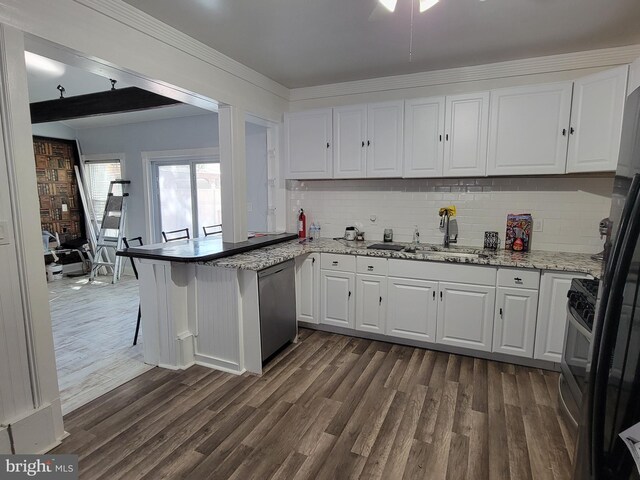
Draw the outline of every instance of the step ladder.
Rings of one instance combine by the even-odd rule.
[[[129,180],[120,180],[110,181],[110,184],[105,209],[96,242],[96,248],[92,265],[90,277],[90,281],[93,281],[96,275],[103,266],[112,271],[113,275],[112,283],[116,283],[120,278],[122,266],[122,257],[117,256],[115,253],[123,247],[123,240],[127,209],[127,199],[129,195],[124,188],[131,183]]]

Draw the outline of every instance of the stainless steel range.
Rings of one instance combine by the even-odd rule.
[[[596,309],[596,303],[599,282],[595,280],[583,279],[573,279],[568,293],[567,320],[565,331],[564,349],[561,361],[560,390],[561,403],[573,423],[577,425],[582,405],[582,398],[586,391],[588,366],[590,359],[590,350],[593,325]]]

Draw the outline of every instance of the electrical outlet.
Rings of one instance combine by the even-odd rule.
[[[544,224],[543,219],[534,219],[533,224],[533,231],[536,232],[542,232],[543,230],[543,226]]]
[[[68,212],[68,205],[63,203],[61,206],[62,210],[62,212]]]
[[[247,211],[248,213],[252,213],[253,209],[252,208],[252,204],[253,203],[249,202],[247,204]]]

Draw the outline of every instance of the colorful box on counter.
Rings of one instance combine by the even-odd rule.
[[[505,239],[505,249],[522,252],[527,252],[529,249],[532,227],[532,214],[507,214],[507,223]]]

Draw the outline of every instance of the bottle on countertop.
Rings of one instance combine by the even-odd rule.
[[[420,235],[419,230],[417,225],[415,225],[415,227],[413,235],[413,243],[415,244],[419,244],[420,242],[419,237]]]

